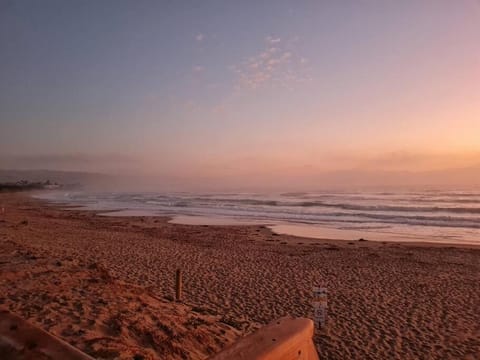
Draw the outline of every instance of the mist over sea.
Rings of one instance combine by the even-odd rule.
[[[351,240],[361,237],[374,240],[418,241],[480,244],[480,191],[416,191],[412,192],[297,192],[270,194],[248,193],[129,193],[47,192],[36,196],[50,201],[59,202],[91,210],[99,210],[111,215],[173,216],[180,218],[180,222],[214,224],[219,223],[263,223],[271,226],[275,231],[317,238],[333,238]]]

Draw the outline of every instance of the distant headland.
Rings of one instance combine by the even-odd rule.
[[[8,182],[0,183],[0,192],[13,192],[18,191],[41,190],[52,190],[59,189],[64,187],[64,185],[58,183],[53,181],[48,180],[42,181],[38,181],[34,182],[26,180],[22,180],[15,182]]]

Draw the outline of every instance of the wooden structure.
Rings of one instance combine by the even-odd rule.
[[[311,320],[304,318],[283,318],[258,330],[254,333],[238,341],[228,348],[213,357],[212,360],[319,360],[313,341],[314,324]],[[19,360],[94,360],[93,358],[53,335],[48,333],[6,310],[0,309],[0,359],[5,360]]]
[[[236,342],[230,347],[213,357],[212,360],[316,360],[320,360],[313,341],[314,324],[310,319],[302,318],[283,318],[258,330],[254,333]]]
[[[40,359],[45,360],[95,360],[87,355],[60,339],[29,323],[23,319],[4,309],[0,309],[0,358],[3,360],[23,359],[24,360],[36,360]]]

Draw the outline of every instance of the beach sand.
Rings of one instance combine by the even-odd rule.
[[[0,305],[96,357],[130,359],[136,354],[155,359],[206,358],[261,325],[283,316],[312,317],[312,287],[327,286],[329,293],[329,315],[327,328],[316,333],[315,342],[321,359],[480,359],[480,247],[383,242],[314,240],[275,234],[263,226],[208,226],[171,224],[166,217],[105,217],[90,211],[66,210],[29,197],[25,194],[0,194],[0,206],[6,209],[0,216]],[[173,302],[175,271],[178,267],[184,272],[184,304]]]

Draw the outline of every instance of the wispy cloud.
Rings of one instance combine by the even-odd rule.
[[[270,44],[276,44],[281,42],[281,39],[280,38],[276,38],[271,36],[267,36],[265,39],[266,42]]]
[[[307,65],[308,61],[305,57],[298,55],[291,46],[284,45],[281,39],[270,36],[266,36],[263,49],[258,53],[253,56],[249,57],[238,64],[230,66],[229,69],[236,74],[236,88],[246,88],[255,89],[262,86],[271,85],[281,86],[289,88],[296,83],[303,82],[309,80]]]
[[[206,37],[203,33],[199,33],[195,35],[195,40],[199,42],[203,41]]]
[[[206,69],[204,67],[199,65],[195,65],[192,69],[193,71],[197,73],[202,72]]]

